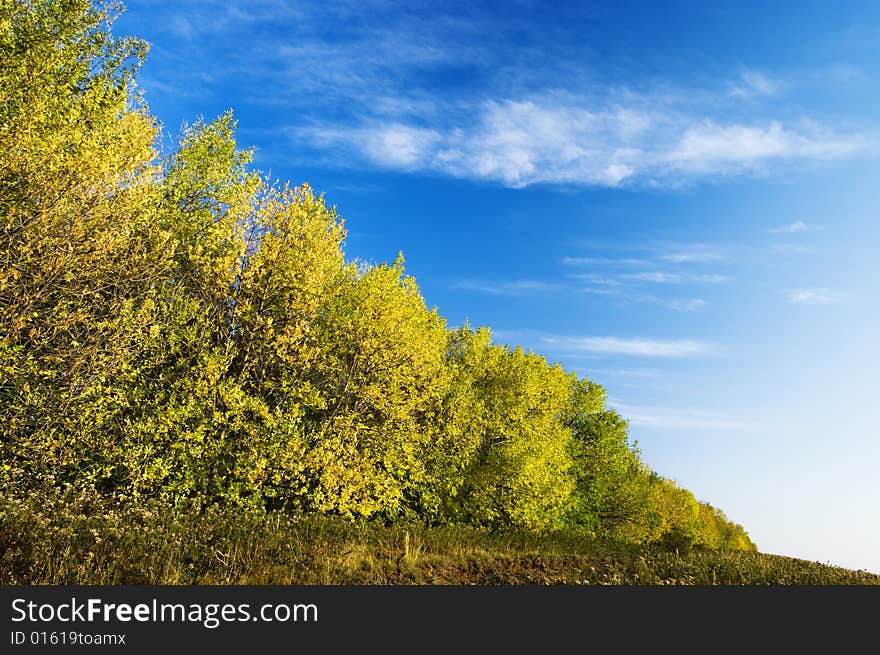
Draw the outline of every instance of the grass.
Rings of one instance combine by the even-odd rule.
[[[0,584],[198,584],[363,585],[367,584],[542,585],[857,585],[880,584],[880,576],[787,557],[750,552],[698,550],[673,551],[558,535],[537,535],[517,532],[489,533],[466,527],[437,527],[350,522],[331,517],[312,516],[296,518],[279,512],[261,513],[231,508],[177,514],[149,504],[114,508],[85,497],[53,499],[0,499]]]

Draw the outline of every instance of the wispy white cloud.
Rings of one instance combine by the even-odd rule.
[[[641,380],[658,379],[661,375],[660,371],[651,369],[629,369],[615,368],[611,369],[598,368],[589,370],[592,375],[599,375],[613,377],[628,378]]]
[[[581,294],[604,296],[617,296],[621,295],[621,291],[619,289],[612,287],[580,287],[573,290],[573,292]]]
[[[681,283],[683,280],[683,276],[676,274],[655,271],[653,272],[643,272],[621,275],[621,279],[643,282],[648,282],[661,284],[670,283]]]
[[[705,300],[698,298],[694,298],[690,299],[662,299],[658,300],[658,304],[668,309],[677,311],[694,312],[701,311],[705,308],[706,304]]]
[[[152,0],[148,3],[150,15],[162,18],[166,26],[175,36],[188,40],[198,37],[206,37],[239,33],[247,26],[263,22],[304,19],[304,12],[294,4],[280,0],[238,0],[234,3],[223,0],[200,0],[196,3],[186,3],[175,1]],[[130,7],[129,12],[136,8]]]
[[[736,98],[749,99],[760,97],[773,96],[780,92],[782,86],[779,81],[759,71],[750,70],[741,73],[740,78],[734,82],[730,84],[729,95]]]
[[[840,302],[840,297],[828,290],[822,289],[799,288],[785,291],[785,295],[788,302],[793,304],[812,305],[819,305],[836,304]]]
[[[685,263],[708,263],[726,260],[727,256],[718,251],[703,244],[694,244],[687,247],[670,249],[657,255],[658,259],[665,262],[678,264]]]
[[[762,172],[770,164],[785,164],[803,160],[840,158],[853,154],[865,145],[858,137],[837,134],[811,126],[787,127],[776,121],[766,125],[727,124],[649,113],[598,110],[529,100],[525,101],[491,101],[482,106],[471,120],[446,128],[423,129],[398,122],[388,123],[380,121],[348,129],[311,128],[298,133],[324,145],[352,149],[376,166],[407,171],[432,171],[460,177],[496,182],[515,188],[541,183],[550,183],[615,187],[629,181],[671,185],[693,176]],[[694,261],[694,253],[677,261]]]
[[[572,266],[593,265],[602,266],[606,265],[617,266],[644,266],[650,264],[649,260],[636,258],[619,258],[597,257],[577,257],[567,256],[560,261],[565,265]]]
[[[391,124],[379,130],[369,130],[364,133],[363,146],[368,156],[377,161],[381,161],[391,167],[407,168],[419,164],[424,158],[430,154],[434,146],[441,138],[439,134],[432,130],[407,126],[400,124]]]
[[[187,89],[193,66],[218,78],[204,93],[235,87],[248,103],[289,108],[287,155],[327,165],[439,174],[519,188],[535,184],[614,187],[625,185],[678,186],[702,178],[722,175],[765,174],[806,162],[847,157],[867,147],[873,139],[800,116],[774,102],[785,86],[768,71],[746,70],[701,88],[685,88],[668,79],[629,79],[621,85],[598,81],[579,62],[592,56],[591,46],[569,23],[536,28],[529,3],[513,6],[501,17],[491,4],[454,9],[432,2],[421,12],[403,11],[395,3],[262,0],[186,3],[158,0],[148,6],[152,21],[166,26],[186,47],[158,51],[164,83]],[[215,45],[210,52],[193,46],[203,41]]]
[[[579,273],[568,275],[569,278],[595,285],[610,287],[616,287],[624,285],[619,277],[602,275],[600,274],[583,274]]]
[[[624,275],[617,278],[588,274],[567,275],[568,280],[574,280],[583,284],[524,279],[516,280],[497,280],[463,279],[455,281],[452,286],[457,289],[492,295],[519,296],[531,296],[552,293],[564,293],[573,296],[577,295],[612,296],[626,303],[635,303],[648,304],[674,311],[685,312],[703,311],[707,302],[701,298],[667,298],[635,292],[627,288]]]
[[[768,246],[771,251],[775,253],[786,254],[805,254],[814,252],[814,247],[801,244],[779,243],[781,244],[771,244]]]
[[[548,346],[561,351],[604,354],[667,358],[683,358],[708,355],[715,352],[715,347],[711,344],[705,342],[692,340],[660,340],[644,338],[625,338],[612,336],[592,337],[548,336],[541,337],[541,341]]]
[[[562,285],[554,283],[535,280],[492,281],[469,279],[455,281],[454,288],[496,295],[523,295],[533,293],[556,292],[566,288]]]
[[[332,187],[336,191],[344,193],[357,194],[373,194],[382,192],[386,189],[378,185],[374,184],[337,184]]]
[[[697,174],[726,174],[758,171],[763,165],[795,160],[829,159],[849,156],[865,145],[859,137],[844,136],[810,125],[797,128],[783,126],[781,122],[775,121],[766,126],[735,124],[721,124],[711,120],[705,120],[696,125],[688,126],[678,138],[678,143],[666,157],[666,165],[679,171]]]
[[[677,430],[718,431],[747,430],[756,427],[753,422],[730,416],[720,412],[689,408],[678,408],[643,406],[632,405],[613,399],[609,399],[608,404],[615,409],[633,426],[652,429]]]
[[[372,160],[382,162],[387,167],[404,169],[417,165],[432,152],[435,145],[440,139],[440,135],[433,130],[392,123],[376,129],[352,130],[340,126],[312,128],[308,129],[309,137],[319,147],[332,148],[342,140],[354,139],[362,151]]]
[[[683,243],[674,244],[663,243],[643,245],[634,249],[643,254],[637,257],[622,256],[618,257],[592,256],[567,256],[562,258],[561,262],[568,266],[641,266],[645,267],[660,264],[683,264],[725,262],[730,256],[716,247],[702,243]]]
[[[698,297],[684,298],[645,293],[647,285],[657,288],[664,286],[676,287],[678,291],[689,286],[726,283],[730,281],[730,276],[716,273],[694,271],[695,264],[725,262],[730,256],[719,248],[703,243],[682,243],[672,244],[668,243],[634,245],[616,257],[570,256],[561,259],[561,264],[575,269],[584,268],[590,272],[574,272],[566,274],[566,278],[587,284],[583,292],[617,296],[624,302],[648,304],[678,312],[699,312],[707,307],[706,299]],[[636,267],[659,267],[654,270],[630,270]],[[630,252],[642,255],[635,257],[627,256]]]
[[[694,274],[686,276],[688,281],[703,283],[713,284],[726,283],[731,279],[728,276],[716,274]]]
[[[809,229],[805,222],[799,220],[773,228],[769,231],[772,233],[781,234],[792,234],[804,232]]]
[[[707,304],[705,300],[701,298],[665,298],[652,295],[625,293],[616,290],[616,295],[619,295],[624,301],[654,305],[669,310],[680,312],[698,312],[704,310]]]
[[[676,284],[689,283],[712,284],[725,283],[730,279],[726,276],[717,274],[685,274],[671,273],[659,271],[648,271],[619,275],[620,279],[640,282],[644,282],[660,284]]]
[[[190,40],[196,35],[196,28],[190,20],[185,16],[175,16],[168,23],[169,30],[176,36],[185,40]]]

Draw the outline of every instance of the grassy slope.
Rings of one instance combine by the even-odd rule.
[[[675,552],[560,536],[540,537],[521,533],[489,534],[467,528],[429,528],[417,526],[385,526],[313,517],[297,521],[283,514],[252,515],[238,511],[211,511],[177,518],[144,506],[122,510],[96,506],[87,501],[57,506],[50,502],[5,501],[0,509],[0,584],[583,584],[714,584],[737,585],[796,584],[823,585],[880,584],[880,576],[785,557],[749,552],[690,551]]]

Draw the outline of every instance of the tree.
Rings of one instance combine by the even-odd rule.
[[[572,414],[569,421],[573,436],[573,456],[576,474],[576,489],[569,515],[569,523],[574,529],[598,536],[638,542],[644,527],[646,504],[647,471],[634,447],[628,441],[628,423],[615,411],[604,408],[605,390],[589,381],[585,380],[577,383],[572,390]]]
[[[156,237],[150,209],[155,198],[153,141],[156,129],[147,111],[129,89],[146,48],[135,39],[116,39],[108,32],[116,10],[82,1],[38,2],[7,0],[0,4],[0,375],[3,461],[23,485],[75,476],[96,479],[105,475],[113,445],[106,443],[105,425],[117,419],[123,395],[115,380],[125,377],[132,355],[124,346],[133,332],[130,318],[144,299],[139,291],[163,269],[162,255],[151,249]]]
[[[110,28],[118,7],[81,0],[0,0],[0,457],[0,490],[73,484],[131,500],[156,495],[169,504],[217,502],[334,513],[349,517],[414,518],[500,529],[515,527],[538,532],[561,529],[636,542],[682,543],[729,548],[754,548],[743,528],[644,466],[619,414],[606,408],[603,388],[523,349],[493,344],[488,328],[448,328],[436,309],[429,309],[402,261],[374,266],[345,262],[343,220],[311,187],[273,184],[251,168],[251,152],[237,147],[232,113],[186,127],[169,157],[158,156],[158,126],[131,85],[147,47],[139,40],[113,37]]]
[[[393,517],[410,510],[424,478],[423,454],[432,437],[433,416],[444,383],[443,358],[445,343],[445,323],[435,310],[428,310],[412,277],[405,276],[401,257],[394,264],[369,267],[350,265],[318,315],[313,339],[318,352],[308,375],[317,398],[305,407],[309,446],[305,458],[309,487],[302,501],[311,509],[363,516],[378,514]]]
[[[438,443],[447,456],[434,456],[434,484],[438,498],[437,504],[453,519],[490,527],[513,526],[539,531],[562,528],[564,508],[572,489],[571,462],[568,451],[570,432],[560,420],[566,409],[570,376],[558,366],[551,366],[539,355],[492,344],[489,331],[485,329],[474,331],[465,326],[452,335],[448,355],[452,378],[447,398],[441,436]]]

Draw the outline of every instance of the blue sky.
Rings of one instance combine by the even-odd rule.
[[[347,220],[347,256],[373,262],[390,261],[401,250],[427,301],[453,324],[490,325],[498,343],[520,344],[599,382],[626,419],[647,463],[742,523],[762,551],[880,572],[880,507],[875,479],[880,459],[878,304],[880,237],[876,212],[880,123],[874,110],[880,99],[880,4],[864,2],[665,2],[552,3],[352,2],[130,0],[116,32],[141,36],[153,44],[138,84],[171,139],[184,123],[233,109],[239,121],[239,143],[256,148],[256,166],[278,179],[311,183]]]

